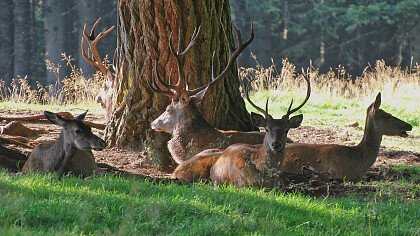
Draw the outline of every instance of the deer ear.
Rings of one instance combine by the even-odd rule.
[[[52,123],[60,126],[64,126],[66,122],[66,120],[60,116],[54,113],[48,111],[44,111],[44,114],[48,120]]]
[[[85,112],[79,115],[74,119],[78,120],[83,121],[85,118],[88,111],[87,109]]]
[[[374,104],[375,111],[376,110],[378,110],[381,104],[381,94],[380,91],[376,97]]]
[[[253,124],[258,127],[265,127],[266,125],[266,120],[262,115],[252,112],[251,113],[251,119]]]
[[[300,126],[303,120],[303,115],[301,114],[299,115],[294,116],[289,119],[288,127],[291,128],[296,128]]]
[[[190,97],[196,104],[200,103],[203,99],[205,95],[208,88],[208,85],[206,88],[195,94]]]

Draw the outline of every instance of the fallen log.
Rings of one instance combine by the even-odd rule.
[[[6,138],[4,137],[0,137],[0,144],[11,144],[19,146],[30,149],[33,149],[35,146],[37,144],[29,139],[22,137],[10,137]]]
[[[19,122],[17,121],[13,121],[8,124],[4,126],[0,126],[0,134],[13,136],[32,137],[37,136],[41,134],[44,134],[49,133],[44,129],[35,130],[37,129],[31,129],[25,126]]]
[[[46,117],[43,115],[35,115],[31,116],[13,117],[10,117],[0,116],[0,122],[1,120],[8,121],[47,121]],[[106,126],[107,125],[92,122],[88,121],[84,121],[85,124],[93,128],[104,130]],[[74,117],[71,113],[67,112],[59,112],[55,114],[57,114],[67,119],[74,119]]]
[[[12,172],[17,172],[21,170],[23,166],[27,159],[27,156],[15,150],[7,148],[1,145],[0,146],[0,168],[2,169],[6,169]]]

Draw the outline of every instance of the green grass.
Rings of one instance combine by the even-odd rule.
[[[105,110],[101,108],[99,104],[92,101],[76,105],[72,104],[68,105],[46,105],[36,104],[18,103],[10,101],[2,101],[0,104],[0,116],[2,111],[42,111],[46,110],[54,112],[63,112],[65,111],[77,113],[84,111],[87,109],[89,110],[89,113],[101,114],[105,114]]]
[[[237,189],[231,186],[215,187],[210,184],[199,183],[189,186],[172,183],[160,184],[138,179],[129,179],[112,176],[96,176],[88,180],[71,177],[61,179],[54,175],[41,175],[13,176],[0,171],[0,231],[2,235],[13,234],[49,235],[112,234],[128,235],[137,234],[189,234],[193,235],[212,234],[239,234],[272,235],[280,233],[290,235],[412,235],[419,234],[418,221],[420,214],[418,200],[405,200],[396,197],[389,199],[376,196],[367,198],[353,197],[318,199],[295,193],[287,194],[279,192],[250,189]]]

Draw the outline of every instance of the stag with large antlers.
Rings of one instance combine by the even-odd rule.
[[[107,118],[108,120],[111,116],[113,101],[113,84],[115,80],[116,75],[115,58],[116,54],[114,54],[113,67],[109,68],[104,64],[98,50],[98,44],[107,34],[113,30],[114,26],[105,29],[96,36],[95,35],[95,31],[99,24],[102,18],[98,18],[91,30],[90,34],[87,33],[86,24],[85,22],[84,26],[83,35],[81,42],[81,52],[84,59],[95,69],[103,74],[106,78],[102,85],[101,89],[96,97],[96,102],[101,104],[101,105],[107,112]],[[85,51],[85,39],[88,44],[88,52]]]
[[[333,179],[347,180],[352,181],[359,181],[374,163],[376,161],[383,135],[395,135],[404,137],[408,136],[406,132],[412,129],[411,125],[395,117],[379,108],[381,104],[381,94],[379,93],[374,101],[367,109],[365,128],[362,140],[357,146],[348,146],[332,144],[308,144],[296,143],[286,146],[285,155],[282,167],[283,171],[295,174],[302,174],[302,168],[309,165],[317,172],[324,174]]]
[[[265,110],[253,103],[249,97],[249,83],[245,93],[248,101],[253,107],[263,115],[258,122],[260,127],[264,127],[266,131],[264,142],[258,145],[244,144],[234,144],[225,149],[210,170],[210,178],[216,184],[232,183],[239,187],[253,186],[256,187],[274,187],[280,182],[281,172],[281,165],[283,161],[284,151],[286,144],[286,140],[289,129],[299,127],[303,119],[303,115],[299,115],[291,117],[289,116],[304,106],[310,95],[310,84],[309,79],[305,76],[308,86],[307,95],[305,99],[300,105],[292,110],[293,100],[292,100],[286,114],[280,119],[276,119],[271,116],[268,111],[268,98],[266,105]]]
[[[195,89],[189,89],[183,68],[184,57],[189,49],[195,44],[200,31],[200,27],[195,30],[187,46],[182,50],[182,46],[183,41],[181,33],[179,33],[178,39],[178,46],[176,50],[172,42],[172,36],[169,41],[169,47],[177,62],[178,75],[178,80],[176,84],[172,84],[161,79],[155,65],[155,79],[148,82],[151,89],[156,92],[165,95],[172,100],[171,104],[167,106],[166,111],[150,124],[154,130],[161,132],[166,132],[172,134],[172,138],[168,143],[168,147],[174,160],[179,164],[200,152],[209,148],[225,148],[234,143],[246,143],[255,144],[262,143],[264,138],[264,133],[260,132],[249,132],[227,131],[218,130],[210,125],[205,119],[197,107],[197,104],[201,102],[205,94],[209,87],[224,78],[233,66],[236,59],[245,48],[253,41],[254,35],[253,27],[251,24],[251,34],[248,40],[243,42],[240,30],[235,27],[238,45],[236,48],[228,43],[230,51],[229,61],[221,73],[215,77],[214,64],[214,53],[212,59],[212,75],[211,82]],[[225,38],[227,39],[225,31]]]

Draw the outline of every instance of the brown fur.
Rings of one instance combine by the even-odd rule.
[[[259,144],[263,143],[265,132],[250,132],[228,131],[219,130],[211,126],[202,115],[193,101],[189,100],[184,102],[183,109],[183,116],[179,123],[176,124],[175,131],[172,136],[172,138],[168,143],[168,148],[175,161],[179,164],[189,159],[198,153],[207,149],[212,148],[224,149],[230,145],[237,143]],[[287,138],[287,142],[293,142],[293,141]]]
[[[232,183],[239,187],[274,187],[280,183],[281,170],[280,170],[284,155],[284,149],[286,142],[287,134],[289,129],[299,127],[303,118],[302,114],[289,119],[288,114],[279,119],[273,119],[270,115],[266,114],[263,122],[267,131],[262,144],[253,145],[249,144],[234,144],[225,149],[214,165],[210,168],[210,179],[216,184]]]
[[[106,147],[106,143],[101,139],[92,133],[90,128],[82,122],[86,114],[86,112],[75,119],[65,119],[56,114],[48,112],[44,113],[52,123],[62,126],[63,130],[55,142],[40,144],[35,147],[22,169],[23,174],[33,171],[38,172],[57,172],[58,174],[67,173],[71,173],[84,176],[92,175],[98,168],[94,159],[91,149],[100,150]]]
[[[282,166],[283,171],[296,174],[302,173],[302,167],[309,163],[316,171],[328,173],[333,179],[345,179],[351,181],[357,181],[361,180],[363,176],[375,162],[379,151],[382,135],[406,135],[405,131],[411,130],[411,125],[387,113],[379,108],[380,104],[380,95],[379,93],[376,100],[367,110],[367,112],[364,136],[361,142],[356,146],[348,146],[332,144],[305,144],[297,143],[286,145],[284,160]]]
[[[195,181],[202,179],[210,180],[210,169],[213,165],[218,159],[222,153],[222,151],[218,149],[208,149],[196,155],[192,158],[184,162],[177,167],[172,174],[171,178],[178,179],[186,180]]]
[[[75,149],[71,151],[73,153],[69,159],[69,163],[64,163],[64,152],[62,149],[62,137],[55,142],[37,145],[32,152],[29,157],[22,169],[22,173],[35,172],[43,172],[41,173],[56,172],[71,173],[76,175],[85,176],[89,176],[98,170],[92,151],[88,150],[81,150]]]

